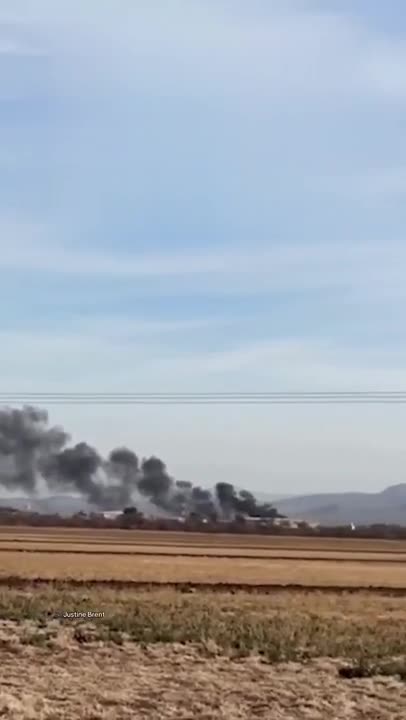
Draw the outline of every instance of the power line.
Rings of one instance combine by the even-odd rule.
[[[304,396],[369,396],[406,395],[406,390],[382,390],[360,391],[353,390],[343,391],[270,391],[265,391],[260,391],[180,391],[160,392],[130,391],[68,391],[36,392],[28,391],[14,391],[0,392],[0,397],[18,397],[22,396],[33,397],[81,397],[86,396],[97,397],[101,396],[120,397],[203,397],[239,397],[244,396],[253,397],[276,396],[291,397]]]
[[[206,405],[210,404],[219,405],[236,404],[241,405],[282,404],[406,404],[406,391],[398,390],[391,391],[317,391],[227,392],[49,392],[10,392],[0,393],[0,404],[59,404],[130,405]]]

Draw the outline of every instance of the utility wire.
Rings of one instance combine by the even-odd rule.
[[[0,404],[62,404],[127,405],[205,405],[210,404],[219,405],[236,404],[240,405],[283,404],[406,404],[406,391],[398,390],[390,391],[317,391],[229,392],[47,392],[0,392]]]

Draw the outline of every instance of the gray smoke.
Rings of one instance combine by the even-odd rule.
[[[31,407],[27,407],[22,410],[14,409],[0,409],[0,483],[9,490],[20,489],[29,494],[35,493],[37,488],[37,468],[53,455],[59,453],[69,439],[68,435],[58,427],[48,428],[48,416],[47,411]]]
[[[169,475],[165,463],[157,457],[146,458],[140,462],[137,455],[130,449],[123,447],[113,449],[106,460],[96,450],[84,441],[68,448],[70,437],[61,427],[49,427],[48,411],[28,406],[21,409],[0,408],[0,485],[10,490],[21,491],[28,495],[35,495],[42,478],[49,489],[80,493],[90,503],[102,509],[122,509],[133,504],[140,495],[146,497],[160,510],[175,515],[193,513],[214,519],[219,515],[230,519],[237,514],[273,516],[277,513],[270,505],[258,505],[254,497],[247,491],[236,492],[230,483],[217,483],[215,494],[185,481],[176,481]]]

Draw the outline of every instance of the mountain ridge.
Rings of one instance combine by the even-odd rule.
[[[323,493],[307,494],[285,498],[278,501],[277,508],[282,514],[327,525],[336,525],[353,523],[367,525],[381,523],[406,525],[406,483],[393,484],[376,493],[370,493],[353,491],[340,493]]]
[[[324,525],[346,525],[351,523],[367,525],[380,523],[406,525],[406,482],[388,486],[378,493],[370,493],[353,491],[340,493],[318,493],[298,495],[285,495],[260,492],[254,495],[262,502],[270,502],[280,513],[289,517],[318,523]],[[16,497],[0,498],[0,507],[12,507],[18,510],[30,509],[34,512],[47,513],[57,513],[63,516],[71,515],[80,511],[88,512],[97,511],[84,498],[68,495],[51,495],[53,496],[31,498],[27,497]],[[148,515],[156,513],[156,508],[143,498],[137,505],[141,511]]]

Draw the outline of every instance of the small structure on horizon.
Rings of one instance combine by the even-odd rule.
[[[122,515],[124,511],[120,510],[112,510],[110,511],[106,511],[102,512],[103,517],[107,519],[114,519]]]

